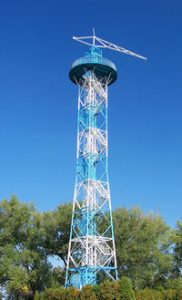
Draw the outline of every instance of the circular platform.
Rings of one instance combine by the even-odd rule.
[[[84,81],[83,75],[88,71],[94,71],[94,73],[98,79],[102,79],[103,82],[107,82],[109,80],[108,86],[109,85],[110,85],[116,81],[117,77],[117,70],[115,65],[110,60],[103,58],[101,60],[95,61],[89,59],[85,57],[79,59],[74,62],[69,73],[69,77],[72,82],[76,84],[80,84]]]

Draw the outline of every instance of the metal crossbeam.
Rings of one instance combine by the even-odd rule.
[[[96,36],[95,34],[95,30],[93,28],[93,35],[89,36],[81,36],[77,37],[73,36],[73,39],[77,41],[86,45],[99,48],[103,48],[112,50],[116,51],[139,58],[145,60],[147,60],[147,58],[132,51],[128,50],[125,48],[117,45],[113,43],[107,41]]]

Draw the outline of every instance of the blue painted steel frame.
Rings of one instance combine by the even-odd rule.
[[[108,167],[107,150],[106,152],[100,153],[80,153],[77,159],[77,168],[76,185],[80,182],[87,183],[91,182],[96,182],[101,180],[108,184]],[[76,209],[73,207],[70,236],[70,240],[72,240],[75,233],[79,238],[81,240],[85,238],[94,236],[99,238],[97,226],[97,218],[104,216],[105,212],[102,208],[96,208],[85,206]],[[73,285],[78,288],[80,288],[87,284],[95,285],[97,282],[97,275],[100,271],[109,275],[111,271],[115,273],[113,278],[117,279],[117,270],[116,265],[96,266],[84,265],[86,266],[72,267],[67,267],[66,274],[66,287]],[[103,125],[107,135],[108,123],[108,111],[106,103],[103,103],[99,108],[92,105],[84,106],[79,109],[78,116],[78,135],[81,129],[85,133],[92,129],[100,130]],[[84,59],[89,60],[93,63],[102,63],[102,51],[98,48],[92,47],[86,54]],[[111,208],[110,207],[108,219],[109,225],[104,236],[105,238],[110,237],[114,242],[114,234],[112,216]],[[103,168],[102,177],[98,174],[97,165],[99,161]],[[103,119],[102,126],[97,124],[97,118],[99,113],[101,114]],[[93,75],[94,70],[92,71],[86,71],[84,76],[88,78]],[[77,256],[81,255],[79,252]],[[69,261],[69,254],[68,259]]]

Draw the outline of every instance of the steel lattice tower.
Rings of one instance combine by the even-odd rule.
[[[117,78],[117,71],[115,65],[110,60],[106,59],[102,56],[102,50],[103,42],[108,43],[98,38],[95,35],[90,37],[74,38],[91,46],[83,58],[76,60],[73,64],[70,71],[69,76],[72,82],[78,85],[78,119],[77,142],[77,161],[76,180],[74,193],[72,219],[71,226],[66,273],[66,287],[73,286],[80,288],[88,284],[94,285],[100,281],[105,275],[112,280],[117,280],[118,276],[112,216],[110,192],[108,174],[108,86],[115,82]],[[92,44],[83,41],[88,38],[93,38]],[[94,43],[103,41],[100,47]],[[109,43],[110,48],[115,45]]]

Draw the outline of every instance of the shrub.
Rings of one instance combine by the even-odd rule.
[[[65,294],[63,299],[66,300],[79,300],[80,298],[80,291],[77,289],[73,287],[69,287],[71,288],[63,289],[65,290]]]
[[[176,291],[173,289],[170,289],[166,290],[163,292],[164,298],[164,300],[176,300]]]
[[[98,286],[98,290],[96,292],[97,299],[102,300],[119,300],[123,298],[120,298],[120,287],[119,283],[115,281],[111,281],[107,280],[108,281],[105,281]],[[130,300],[132,300],[131,298]]]
[[[168,289],[174,289],[179,290],[177,289],[182,289],[182,278],[180,277],[178,278],[171,278],[166,281],[165,288]]]
[[[40,292],[36,291],[34,296],[33,300],[45,300],[45,297],[44,292],[38,293]],[[25,298],[26,300],[28,299],[26,298]]]
[[[162,293],[162,292],[151,289],[145,288],[147,289],[139,290],[141,291],[136,291],[136,300],[163,300],[165,299]]]
[[[97,297],[96,296],[94,287],[90,285],[86,285],[88,286],[84,286],[81,291],[80,295],[80,299],[83,300],[97,300]]]
[[[176,290],[176,296],[175,300],[182,300],[182,287],[177,289]]]
[[[128,278],[123,276],[119,281],[118,284],[119,282],[120,290],[120,298],[118,299],[125,300],[134,300],[136,299],[135,296],[132,286],[132,285],[129,279]]]
[[[181,288],[177,290],[176,293],[176,300],[182,300],[182,288]]]
[[[67,289],[62,287],[56,288],[50,288],[41,293],[36,292],[33,300],[182,300],[182,288],[174,289],[169,289],[165,290],[161,288],[161,290],[156,290],[148,288],[142,289],[144,290],[133,291],[132,286],[130,281],[127,277],[123,277],[118,281],[110,281],[108,280],[103,282],[99,285],[92,286],[90,285],[84,286],[81,291],[73,287],[67,288]]]
[[[43,300],[65,300],[66,294],[67,293],[66,289],[65,289],[62,287],[58,288],[52,288],[46,289],[43,295]]]

